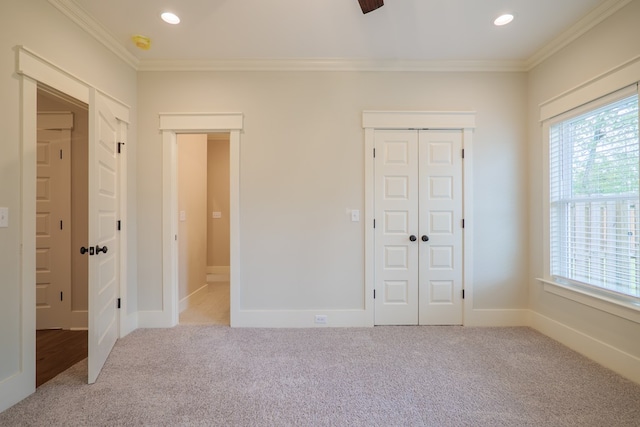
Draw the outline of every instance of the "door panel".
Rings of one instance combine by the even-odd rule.
[[[448,324],[462,324],[462,191],[462,131],[445,131],[385,130],[375,132],[375,209],[376,227],[374,232],[375,246],[375,325]],[[413,234],[415,241],[409,240]]]
[[[70,260],[71,242],[71,224],[70,205],[71,179],[70,166],[71,134],[70,130],[56,130],[38,129],[37,136],[36,218],[36,329],[69,328],[71,319],[71,264]]]
[[[437,325],[452,325],[462,324],[462,168],[462,131],[421,131],[419,135],[420,167],[420,236],[426,236],[430,239],[425,243],[420,238],[420,324]]]
[[[375,287],[376,291],[375,308],[375,323],[381,325],[412,325],[418,323],[418,244],[409,240],[411,233],[418,231],[418,139],[415,131],[377,131],[375,139],[376,152],[375,165],[376,172],[375,185],[381,190],[377,199],[375,216],[378,222],[375,229],[376,255]]]
[[[117,233],[117,219],[119,206],[118,191],[118,170],[117,147],[118,123],[101,94],[93,92],[92,96],[93,108],[90,117],[89,172],[89,244],[95,245],[96,253],[89,258],[89,383],[95,382],[118,336],[117,301],[119,286],[119,271],[118,259],[119,239]],[[98,252],[98,247],[107,250]]]

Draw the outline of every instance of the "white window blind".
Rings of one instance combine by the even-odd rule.
[[[640,205],[639,201],[640,165],[638,133],[638,92],[606,104],[583,108],[575,116],[562,119],[549,127],[550,183],[550,260],[551,274],[554,278],[600,288],[629,296],[640,297],[639,232]]]

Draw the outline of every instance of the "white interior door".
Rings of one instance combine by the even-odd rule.
[[[70,258],[71,248],[71,174],[70,169],[71,131],[67,129],[38,129],[37,136],[36,220],[36,329],[53,329],[58,328],[69,329],[71,320],[71,262]],[[60,126],[66,126],[67,121],[72,119],[70,114],[62,122]],[[54,122],[49,126],[57,126]]]
[[[376,189],[375,226],[375,323],[379,325],[418,325],[418,255],[419,245],[417,241],[419,196],[418,185],[418,135],[416,131],[402,130],[385,130],[375,132],[375,185]]]
[[[376,130],[375,135],[375,232],[375,325],[450,324],[462,324],[462,200],[462,131]]]
[[[462,216],[462,131],[421,131],[419,135],[420,181],[420,247],[419,290],[420,300],[419,309],[420,315],[419,323],[427,325],[462,325],[462,243],[463,239]]]
[[[89,144],[89,243],[89,294],[89,366],[88,379],[89,383],[95,382],[118,336],[117,303],[119,288],[119,242],[117,226],[119,204],[118,193],[118,165],[117,152],[118,122],[102,95],[93,90],[90,103]]]

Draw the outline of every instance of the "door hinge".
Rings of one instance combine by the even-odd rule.
[[[121,154],[122,146],[123,146],[126,144],[122,142],[118,142],[117,145],[117,153]]]
[[[466,158],[465,157],[465,151],[466,150],[462,149],[462,159]]]
[[[60,292],[60,301],[63,301],[63,292]]]
[[[373,223],[373,227],[375,230],[376,226],[376,221],[374,218]]]
[[[464,230],[465,226],[465,219],[462,219],[462,227]]]
[[[373,152],[373,156],[375,159],[376,155],[376,150],[374,147]]]
[[[61,148],[59,152],[60,160],[64,159],[63,158],[63,151]]]
[[[117,223],[117,230],[120,231],[121,229],[121,220],[118,220]]]
[[[374,288],[373,295],[374,300],[376,297],[376,292]]]
[[[117,309],[120,309],[121,307],[121,298],[117,298]]]
[[[63,220],[60,220],[60,230],[63,230]]]
[[[462,289],[462,299],[465,299],[465,291],[466,290]]]

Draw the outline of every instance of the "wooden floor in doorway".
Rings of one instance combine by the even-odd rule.
[[[88,331],[54,330],[38,330],[36,333],[36,387],[38,387],[82,360],[88,357]]]

